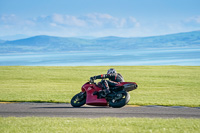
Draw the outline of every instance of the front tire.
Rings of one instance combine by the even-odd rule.
[[[113,107],[114,108],[120,108],[124,106],[129,102],[130,98],[130,94],[128,92],[124,91],[121,91],[117,93],[114,99],[110,100],[109,102],[109,106]]]
[[[86,93],[85,92],[81,92],[77,94],[71,99],[71,105],[74,107],[79,107],[83,106],[86,102]]]

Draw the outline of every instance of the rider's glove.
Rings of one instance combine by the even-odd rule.
[[[92,77],[90,77],[90,80],[96,80],[96,76]]]

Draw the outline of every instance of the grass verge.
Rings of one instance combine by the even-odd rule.
[[[101,74],[106,73],[110,66],[88,66],[66,67],[68,66],[60,67],[50,67],[46,66],[42,67],[26,66],[0,66],[0,101],[25,102],[67,102],[69,103],[73,95],[81,91],[81,86],[92,76]],[[132,81],[138,83],[139,86],[137,90],[130,92],[131,98],[129,104],[142,105],[153,105],[176,106],[181,106],[200,107],[200,66],[115,66],[114,68],[123,75],[125,81]]]
[[[78,132],[85,133],[97,133],[95,132],[102,133],[118,133],[122,132],[131,133],[140,133],[138,132],[147,133],[151,132],[156,133],[190,133],[199,133],[200,131],[200,119],[183,119],[179,118],[173,119],[146,118],[92,118],[59,118],[37,117],[10,117],[4,118],[6,117],[0,117],[0,132],[2,133],[6,133],[10,132],[15,133],[21,133],[25,132],[34,133],[40,133],[59,132],[80,133]]]

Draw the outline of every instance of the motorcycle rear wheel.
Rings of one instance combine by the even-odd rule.
[[[124,91],[119,91],[116,96],[115,99],[110,100],[109,102],[109,106],[115,108],[120,108],[124,106],[129,102],[130,98],[130,94],[128,92]],[[121,98],[117,98],[118,96],[117,95],[121,96],[119,97]],[[116,99],[118,100],[115,100]]]
[[[71,99],[71,105],[74,107],[79,107],[83,106],[86,102],[86,93],[83,93],[81,92],[77,94]]]

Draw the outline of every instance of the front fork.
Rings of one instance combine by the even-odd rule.
[[[86,97],[86,91],[79,93],[80,100],[81,99],[82,99]]]

